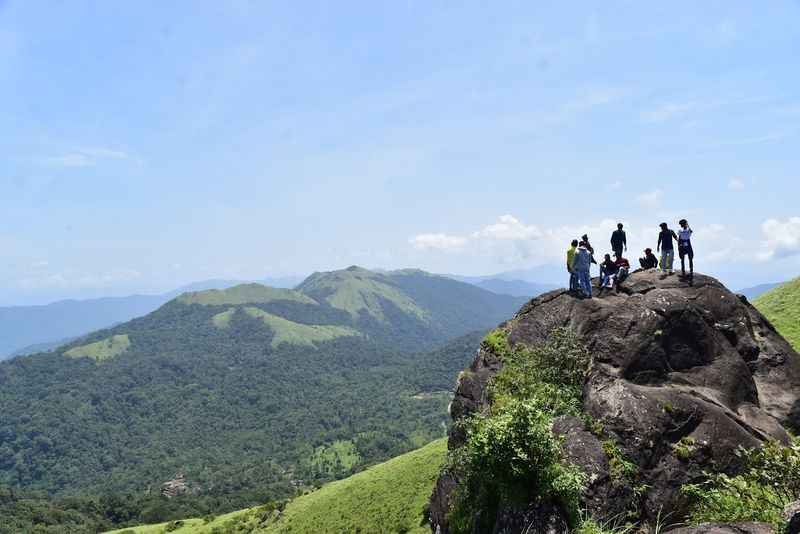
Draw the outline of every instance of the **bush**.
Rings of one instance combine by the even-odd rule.
[[[558,438],[552,432],[553,418],[565,414],[580,415],[582,386],[589,366],[589,356],[573,334],[565,329],[556,329],[544,344],[530,349],[519,347],[512,349],[503,332],[497,329],[484,339],[484,345],[495,353],[505,364],[490,385],[490,411],[474,416],[467,424],[467,444],[451,455],[449,468],[460,482],[455,505],[449,519],[453,532],[468,532],[474,528],[490,529],[500,503],[525,503],[532,499],[542,499],[559,503],[573,521],[577,521],[579,500],[585,478],[579,469],[563,462]]]
[[[785,505],[800,498],[800,439],[794,439],[789,448],[771,441],[758,448],[748,450],[741,448],[736,452],[745,466],[743,472],[736,476],[704,473],[708,480],[704,483],[683,486],[683,491],[694,501],[689,520],[695,523],[714,521],[728,522],[745,521],[761,521],[771,523],[779,533],[785,526],[782,512]]]

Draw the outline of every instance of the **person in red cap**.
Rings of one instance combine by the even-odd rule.
[[[639,262],[642,269],[653,269],[658,267],[658,259],[652,252],[652,248],[647,248],[644,250],[645,254],[644,258],[639,258]]]

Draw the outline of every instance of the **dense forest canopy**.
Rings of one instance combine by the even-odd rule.
[[[272,290],[256,285],[184,295],[146,316],[79,339],[56,351],[0,363],[0,482],[16,500],[34,490],[62,500],[125,495],[130,513],[114,521],[148,521],[227,510],[293,495],[300,488],[317,485],[420,446],[446,433],[446,408],[455,375],[463,367],[478,344],[479,333],[515,312],[524,299],[496,295],[475,287],[417,271],[380,274],[353,267],[345,271],[318,274],[296,290]],[[166,504],[158,496],[162,484],[179,473],[186,477],[188,494]]]

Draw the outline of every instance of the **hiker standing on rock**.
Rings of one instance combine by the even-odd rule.
[[[581,238],[584,243],[586,248],[589,252],[591,256],[591,263],[596,264],[597,264],[597,262],[594,257],[594,249],[591,245],[587,234],[584,234]]]
[[[592,256],[585,241],[580,242],[573,260],[573,269],[577,275],[579,286],[585,297],[592,298],[592,290],[590,270],[592,260]]]
[[[617,226],[617,230],[613,232],[610,240],[613,253],[614,253],[615,257],[621,257],[623,252],[623,248],[627,252],[627,245],[626,234],[623,228],[623,224],[619,223]]]
[[[661,230],[658,239],[657,251],[661,251],[661,271],[666,274],[672,275],[673,273],[674,250],[673,243],[673,239],[678,240],[677,236],[673,230],[669,229],[667,223],[663,221],[660,225]]]
[[[693,232],[686,219],[682,219],[678,222],[681,228],[678,233],[678,251],[681,262],[682,276],[686,277],[685,262],[685,257],[688,256],[690,272],[689,277],[693,278],[693,258],[694,254],[691,242],[691,236]]]
[[[579,244],[578,240],[574,240],[571,242],[571,246],[568,250],[566,260],[567,269],[570,275],[569,286],[569,291],[573,293],[577,292],[579,288],[578,281],[578,277],[573,267],[574,258]]]

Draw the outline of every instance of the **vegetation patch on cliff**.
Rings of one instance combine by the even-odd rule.
[[[64,355],[73,358],[87,357],[99,362],[119,355],[126,351],[131,345],[128,335],[115,335],[108,338],[95,342],[73,348],[64,352]]]
[[[254,283],[238,285],[224,290],[213,289],[205,291],[182,294],[177,300],[183,304],[216,305],[230,305],[267,303],[277,301],[289,301],[303,304],[318,305],[313,299],[297,291],[286,289],[269,287],[259,284]]]
[[[707,482],[683,486],[683,490],[694,502],[689,519],[692,523],[757,521],[771,523],[777,532],[783,532],[786,522],[783,514],[784,506],[800,498],[800,438],[794,438],[792,444],[787,447],[773,441],[767,441],[761,447],[747,450],[740,447],[738,454],[746,467],[738,476],[730,476],[724,473],[706,473]]]
[[[330,483],[315,491],[298,497],[286,503],[273,503],[213,518],[185,520],[120,530],[114,533],[155,534],[170,532],[178,534],[221,534],[235,532],[266,534],[302,533],[337,534],[343,532],[392,532],[408,534],[426,534],[430,532],[425,515],[427,501],[446,455],[446,439],[440,439],[421,448],[370,468],[346,479]]]
[[[450,517],[450,528],[456,533],[490,529],[501,503],[525,503],[537,499],[558,503],[576,525],[579,519],[579,497],[584,484],[584,475],[579,469],[563,461],[559,439],[552,432],[553,419],[560,415],[581,415],[581,390],[590,362],[589,354],[573,333],[566,329],[556,329],[542,345],[530,348],[519,346],[512,348],[502,330],[495,330],[484,339],[484,346],[503,361],[504,367],[494,378],[490,386],[490,409],[485,413],[475,415],[467,423],[467,444],[452,454],[447,468],[459,479],[459,488]]]
[[[317,343],[345,336],[359,336],[360,334],[354,330],[347,327],[327,325],[308,325],[297,323],[269,313],[254,307],[246,307],[243,311],[252,317],[261,319],[274,333],[271,345],[276,348],[283,343],[299,345],[313,346]]]

